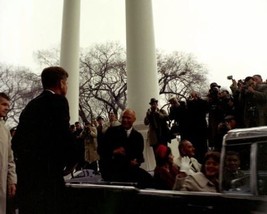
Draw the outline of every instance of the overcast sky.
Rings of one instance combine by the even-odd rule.
[[[166,52],[179,51],[193,54],[199,62],[206,65],[209,71],[209,80],[227,87],[230,83],[225,76],[232,75],[237,79],[242,79],[249,75],[260,74],[266,79],[267,75],[267,0],[152,0],[154,17],[154,24],[156,48]],[[63,0],[0,0],[0,63],[30,67],[34,70],[38,68],[33,59],[33,52],[39,50],[56,48],[60,47]],[[125,0],[81,0],[81,22],[80,43],[81,47],[88,47],[96,43],[104,43],[108,41],[119,41],[124,47],[126,42],[125,11]]]

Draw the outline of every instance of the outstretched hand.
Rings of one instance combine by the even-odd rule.
[[[192,174],[193,171],[191,170],[192,162],[191,162],[189,157],[187,156],[183,157],[182,156],[180,170],[182,172],[184,172],[188,175]]]

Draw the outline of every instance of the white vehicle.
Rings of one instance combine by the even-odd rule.
[[[243,129],[235,129],[228,132],[224,137],[221,156],[220,173],[220,193],[199,192],[169,191],[150,189],[137,189],[134,185],[119,183],[121,184],[92,181],[84,179],[80,180],[76,178],[67,181],[68,192],[70,208],[70,213],[97,213],[132,214],[136,213],[140,214],[155,213],[181,212],[186,213],[212,213],[217,214],[244,213],[267,213],[267,127],[259,127]],[[234,178],[228,181],[228,186],[224,184],[226,180],[225,171],[228,154],[238,153],[240,160],[238,168],[240,174],[238,178]]]

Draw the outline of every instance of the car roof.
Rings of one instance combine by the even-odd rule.
[[[261,127],[243,128],[239,128],[230,130],[224,137],[223,144],[226,145],[231,142],[234,141],[238,140],[247,139],[248,140],[253,138],[258,139],[262,139],[266,138],[267,140],[267,126],[259,126]]]

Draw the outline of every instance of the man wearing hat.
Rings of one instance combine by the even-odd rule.
[[[208,104],[209,108],[208,113],[208,137],[209,147],[214,147],[215,145],[217,131],[219,123],[223,120],[224,113],[223,112],[221,109],[222,109],[222,103],[219,96],[220,88],[221,86],[216,83],[217,82],[212,82],[210,85],[210,87],[209,92],[207,96],[208,100]]]
[[[216,87],[218,88],[222,87],[215,82],[214,82],[210,84],[210,88],[212,89]]]
[[[155,98],[151,98],[149,103],[151,106],[155,104],[158,105],[158,100]]]
[[[169,130],[167,122],[168,120],[168,115],[166,111],[158,108],[158,100],[154,98],[151,98],[149,103],[150,107],[147,111],[146,115],[144,119],[144,123],[145,125],[149,125],[148,134],[149,145],[153,147],[154,154],[155,154],[155,150],[159,144],[167,145],[169,138]]]

